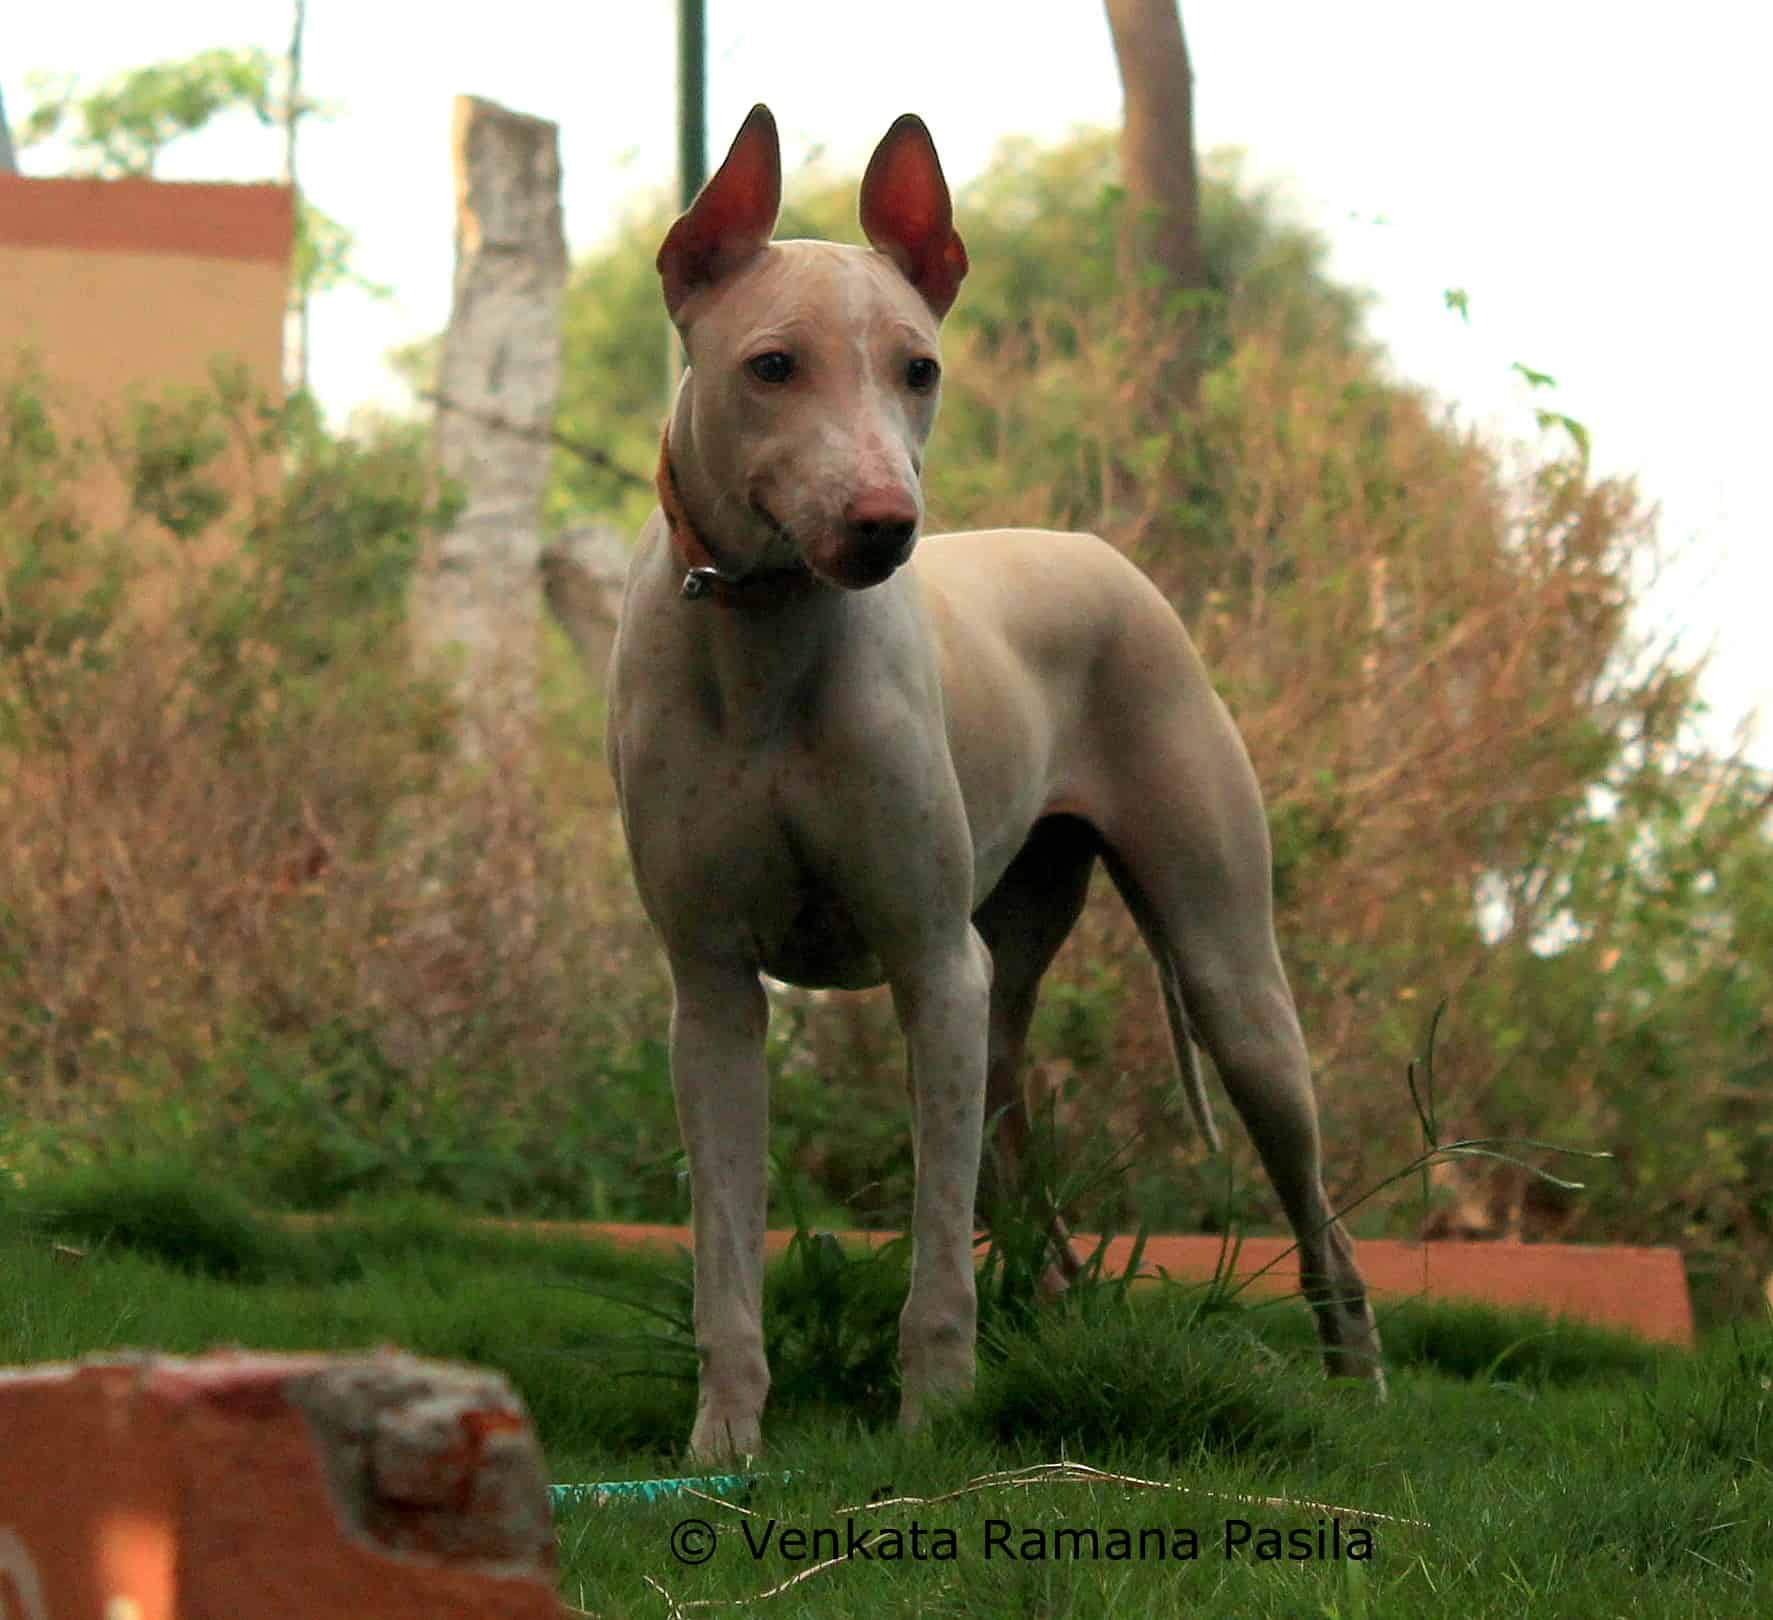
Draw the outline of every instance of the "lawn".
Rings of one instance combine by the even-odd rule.
[[[686,1497],[564,1510],[560,1517],[561,1588],[569,1604],[609,1618],[713,1612],[806,1575],[757,1607],[770,1616],[1271,1616],[1275,1617],[1762,1616],[1773,1612],[1773,1330],[1761,1322],[1713,1336],[1696,1356],[1474,1308],[1399,1307],[1383,1319],[1393,1383],[1388,1404],[1320,1378],[1302,1305],[1248,1307],[1193,1287],[1089,1288],[1066,1306],[1028,1314],[999,1274],[988,1291],[978,1393],[914,1438],[892,1428],[891,1325],[903,1280],[901,1253],[862,1258],[807,1240],[771,1276],[772,1446],[748,1492],[721,1503]],[[34,1362],[136,1345],[187,1353],[222,1343],[268,1348],[359,1348],[391,1340],[422,1354],[500,1368],[527,1399],[558,1483],[680,1475],[691,1407],[686,1264],[555,1238],[461,1227],[440,1210],[412,1205],[296,1232],[180,1175],[92,1173],[11,1193],[0,1207],[0,1362]]]

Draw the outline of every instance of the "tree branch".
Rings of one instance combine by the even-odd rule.
[[[611,474],[624,483],[637,488],[651,488],[653,480],[616,461],[607,451],[554,429],[542,430],[523,425],[492,412],[482,411],[463,404],[435,390],[418,390],[418,397],[443,409],[458,411],[470,420],[497,431],[507,432],[534,442],[547,442],[567,451],[587,463]]]

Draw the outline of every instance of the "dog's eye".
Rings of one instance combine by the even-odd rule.
[[[919,357],[909,361],[906,370],[907,385],[915,391],[928,391],[935,387],[940,375],[940,367],[933,358]]]
[[[789,380],[796,368],[792,355],[779,351],[771,351],[752,357],[747,363],[748,368],[758,380],[767,384],[781,384]]]

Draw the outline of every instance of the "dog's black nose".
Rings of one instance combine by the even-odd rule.
[[[895,566],[904,559],[914,539],[918,522],[918,512],[914,501],[902,491],[892,490],[869,493],[852,499],[845,507],[844,520],[851,546],[870,561]]]
[[[898,519],[894,520],[872,520],[850,526],[851,535],[857,543],[872,554],[903,553],[909,546],[916,529],[916,519]]]

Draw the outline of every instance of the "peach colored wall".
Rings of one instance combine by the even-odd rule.
[[[35,346],[52,379],[84,394],[113,398],[131,384],[150,387],[204,382],[212,354],[235,354],[267,392],[280,398],[282,332],[293,224],[291,195],[286,187],[169,183],[146,180],[36,179],[0,175],[0,355]]]
[[[281,354],[293,221],[291,195],[286,187],[169,183],[146,180],[40,179],[0,175],[0,376],[11,377],[27,351],[48,379],[51,399],[68,427],[84,428],[135,392],[152,399],[168,388],[204,387],[215,356],[243,361],[253,385],[274,401],[282,399]]]

